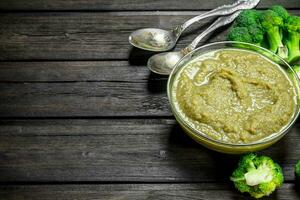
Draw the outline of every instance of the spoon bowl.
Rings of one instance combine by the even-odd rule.
[[[129,37],[129,42],[134,46],[145,50],[159,52],[163,51],[167,51],[171,49],[175,46],[176,43],[178,38],[176,36],[173,31],[171,31],[155,28],[146,28],[144,29],[140,29],[136,31],[133,32]]]
[[[155,73],[163,75],[169,75],[173,68],[173,66],[180,61],[180,59],[184,57],[184,55],[181,50],[177,52],[169,52],[157,54],[149,58],[147,65],[150,70]]]

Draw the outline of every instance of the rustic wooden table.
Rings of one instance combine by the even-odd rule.
[[[185,135],[174,119],[170,111],[165,91],[167,78],[151,74],[145,66],[149,53],[132,48],[127,41],[129,33],[139,28],[148,27],[170,28],[193,16],[233,0],[211,1],[191,0],[187,1],[175,0],[116,0],[112,1],[98,0],[0,0],[0,7],[0,170],[0,199],[18,200],[25,199],[90,199],[166,200],[171,199],[251,199],[246,195],[242,195],[235,190],[229,180],[229,176],[237,162],[238,157],[213,152],[197,144]],[[261,153],[272,157],[282,165],[285,176],[285,182],[282,188],[272,195],[271,199],[300,199],[300,193],[294,183],[294,165],[300,157],[300,123],[297,123],[287,136],[280,142]],[[290,9],[292,13],[300,15],[300,0],[262,0],[258,8],[263,9],[278,3]],[[177,48],[183,47],[212,21],[205,20],[194,26],[181,38]],[[226,28],[208,38],[205,42],[225,40]]]

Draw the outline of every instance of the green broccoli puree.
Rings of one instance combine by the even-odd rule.
[[[249,143],[257,141],[277,133],[287,125],[294,116],[296,108],[296,92],[290,80],[284,71],[278,65],[266,58],[256,53],[250,51],[237,49],[222,49],[204,54],[186,64],[175,77],[174,86],[172,89],[172,93],[175,104],[180,115],[187,121],[189,125],[202,132],[213,139],[233,143]]]

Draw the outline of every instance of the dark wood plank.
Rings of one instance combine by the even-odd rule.
[[[247,195],[238,193],[231,186],[226,184],[207,183],[205,184],[123,184],[91,185],[34,185],[0,186],[0,193],[1,197],[7,200],[33,200],[37,199],[50,200],[58,199],[71,200],[77,199],[102,200],[117,200],[121,199],[125,200],[158,200],[156,199],[171,200],[177,199],[184,200],[204,200],[202,199],[210,200],[221,199],[225,200],[234,199],[252,199]],[[271,198],[284,200],[299,199],[299,193],[293,184],[284,184],[280,189],[270,196]]]
[[[218,6],[225,4],[231,3],[235,0],[224,0],[220,1],[216,0],[204,1],[194,0],[190,0],[187,2],[179,0],[154,0],[150,1],[144,0],[114,0],[110,1],[100,0],[66,0],[62,1],[58,0],[29,0],[25,1],[19,0],[0,0],[0,10],[97,10],[101,11],[114,10],[193,10],[212,9]],[[282,5],[287,8],[300,8],[299,1],[297,0],[262,0],[258,6],[258,8],[268,8],[273,5],[278,4]]]
[[[36,13],[4,13],[0,14],[0,60],[28,60],[32,59],[37,60],[105,60],[110,59],[125,60],[129,59],[133,62],[140,60],[146,61],[145,56],[150,55],[143,51],[138,51],[130,46],[128,42],[128,37],[131,32],[139,28],[152,27],[170,28],[181,23],[187,19],[202,12],[109,12],[101,13],[93,12],[89,13],[81,12],[65,12],[43,13],[34,12]],[[199,32],[205,28],[207,24],[212,19],[200,21],[199,26],[194,26],[179,42],[177,49],[186,46]],[[220,41],[225,39],[225,31],[223,30],[209,39],[202,42]],[[300,10],[295,10],[293,14],[300,14]]]
[[[159,84],[159,81],[150,82],[144,81],[142,82],[82,82],[60,83],[4,83],[0,84],[0,89],[1,93],[0,100],[0,117],[92,117],[115,116],[170,116],[169,106],[166,93],[164,86],[153,86],[150,84]]]
[[[55,61],[51,62],[0,62],[0,82],[38,82],[96,82],[115,82],[144,82],[150,80],[166,80],[168,77],[163,77],[151,75],[147,67],[142,65],[131,65],[126,61],[92,61],[58,62]]]
[[[0,117],[70,117],[121,116],[171,116],[168,102],[166,94],[166,89],[167,77],[162,77],[151,74],[145,66],[135,65],[131,65],[125,61],[103,61],[99,62],[6,62],[0,63]]]
[[[238,156],[222,154],[211,151],[196,143],[183,133],[182,129],[171,119],[106,119],[88,120],[0,120],[0,182],[11,182],[18,181],[41,182],[98,181],[109,182],[113,181],[122,182],[194,182],[228,181],[231,174],[237,163]],[[282,166],[286,181],[294,181],[294,165],[300,157],[300,137],[299,133],[300,127],[299,122],[285,138],[278,143],[261,153],[270,156]]]

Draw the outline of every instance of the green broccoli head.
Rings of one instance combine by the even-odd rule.
[[[262,13],[261,11],[253,10],[243,10],[239,15],[230,31],[229,31],[227,39],[233,41],[245,42],[250,43],[258,45],[256,46],[268,47],[268,45],[266,41],[264,36],[265,32],[261,25],[260,21],[260,17]]]
[[[249,32],[248,29],[249,28],[243,27],[233,27],[229,33],[228,36],[228,40],[235,41],[246,42],[251,43],[252,41],[252,37]]]
[[[279,56],[283,58],[287,58],[287,48],[283,45],[282,40],[282,36],[283,20],[277,13],[271,10],[267,10],[260,15],[260,21],[262,26],[266,33],[269,45],[269,49],[273,52],[278,54]]]
[[[268,10],[264,12],[260,15],[260,20],[261,24],[266,30],[267,31],[273,31],[273,28],[276,27],[282,27],[283,25],[283,19],[275,12],[271,10]]]
[[[271,10],[278,14],[283,20],[286,20],[289,16],[289,14],[287,10],[283,7],[279,5],[275,5],[271,7]]]
[[[262,27],[256,26],[250,26],[248,27],[249,33],[252,37],[252,43],[253,43],[260,46],[265,46],[264,43],[264,33],[262,29],[260,28]]]
[[[251,43],[255,44],[261,47],[264,39],[264,35],[262,29],[254,25],[255,26],[242,27],[236,26],[238,27],[233,27],[230,31],[227,37],[229,39],[227,40],[235,41]]]
[[[299,61],[300,59],[300,17],[296,16],[290,16],[286,19],[285,28],[285,29],[287,33],[284,41],[288,49],[288,61],[289,63],[293,63]]]
[[[297,180],[299,180],[300,182],[300,161],[299,159],[295,166],[295,173]]]
[[[235,21],[233,28],[229,33],[229,38],[234,41],[246,42],[253,43],[260,46],[264,38],[264,32],[260,23],[260,16],[261,12],[256,10],[243,10],[239,15]],[[245,34],[245,37],[240,35]]]
[[[244,27],[252,26],[256,25],[260,25],[259,21],[260,13],[261,15],[260,11],[254,10],[243,10],[236,19],[235,22],[235,26]]]
[[[285,26],[287,31],[299,33],[297,34],[300,34],[300,17],[298,16],[289,16],[286,21]]]
[[[279,165],[275,163],[272,159],[266,156],[258,156],[255,154],[251,153],[242,157],[238,164],[238,168],[232,173],[231,179],[234,183],[235,187],[242,193],[247,192],[252,196],[256,198],[261,198],[261,197],[270,195],[274,190],[282,185],[284,179],[282,171]]]

